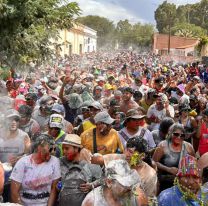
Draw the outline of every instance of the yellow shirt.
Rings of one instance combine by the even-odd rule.
[[[144,97],[140,102],[140,106],[147,112],[149,108],[151,105],[148,105],[145,100]]]
[[[82,125],[83,127],[83,132],[86,131],[91,128],[95,128],[97,126],[90,121],[88,120],[85,121],[84,121]]]
[[[111,129],[108,135],[104,136],[99,136],[96,132],[96,137],[97,149],[98,153],[103,154],[101,155],[108,154],[109,154],[117,152],[119,148],[119,150],[122,154],[123,152],[123,146],[118,135],[117,131],[113,129]],[[93,153],[93,128],[90,128],[90,129],[86,131],[81,134],[81,139],[83,147],[89,150]]]

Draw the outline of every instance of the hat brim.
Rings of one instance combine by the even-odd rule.
[[[64,113],[64,112],[58,109],[52,109],[53,113],[54,112],[60,113],[58,114]]]
[[[99,118],[96,122],[95,120],[95,123],[101,122],[109,125],[114,123],[115,121],[115,119],[114,119],[110,117],[105,120],[100,120],[99,122]]]
[[[72,142],[64,140],[62,143],[62,144],[69,145],[80,148],[82,148],[84,147],[80,144],[79,144]]]
[[[22,117],[20,115],[12,114],[8,115],[7,114],[6,118],[15,118],[16,117],[20,119]]]
[[[132,115],[134,116],[130,116],[125,118],[126,120],[131,118],[132,119],[141,119],[146,117],[146,115]]]

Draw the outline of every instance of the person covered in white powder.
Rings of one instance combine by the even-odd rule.
[[[13,203],[17,203],[26,206],[32,206],[36,205],[41,206],[51,206],[55,203],[57,196],[57,192],[56,188],[57,184],[61,177],[60,164],[58,158],[50,155],[56,146],[54,142],[48,135],[42,134],[36,138],[36,140],[33,145],[33,153],[30,155],[22,157],[16,164],[12,172],[11,177],[11,199]]]

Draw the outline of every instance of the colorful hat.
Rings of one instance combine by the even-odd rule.
[[[179,167],[177,175],[179,177],[190,176],[194,176],[199,177],[200,175],[199,169],[197,163],[197,159],[194,157],[189,155],[185,155],[187,156],[184,156],[181,160],[179,164]]]

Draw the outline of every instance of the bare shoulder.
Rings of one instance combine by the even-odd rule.
[[[185,146],[188,153],[189,154],[193,156],[195,156],[195,152],[193,146],[188,142],[184,141]]]
[[[193,149],[193,148],[192,144],[186,141],[184,141],[184,143],[186,147],[186,148],[188,151]]]
[[[161,141],[158,145],[158,148],[161,148],[162,149],[167,147],[167,140],[165,140]]]
[[[90,192],[85,198],[83,201],[81,206],[94,206],[94,199],[92,194],[91,193],[93,192]]]

